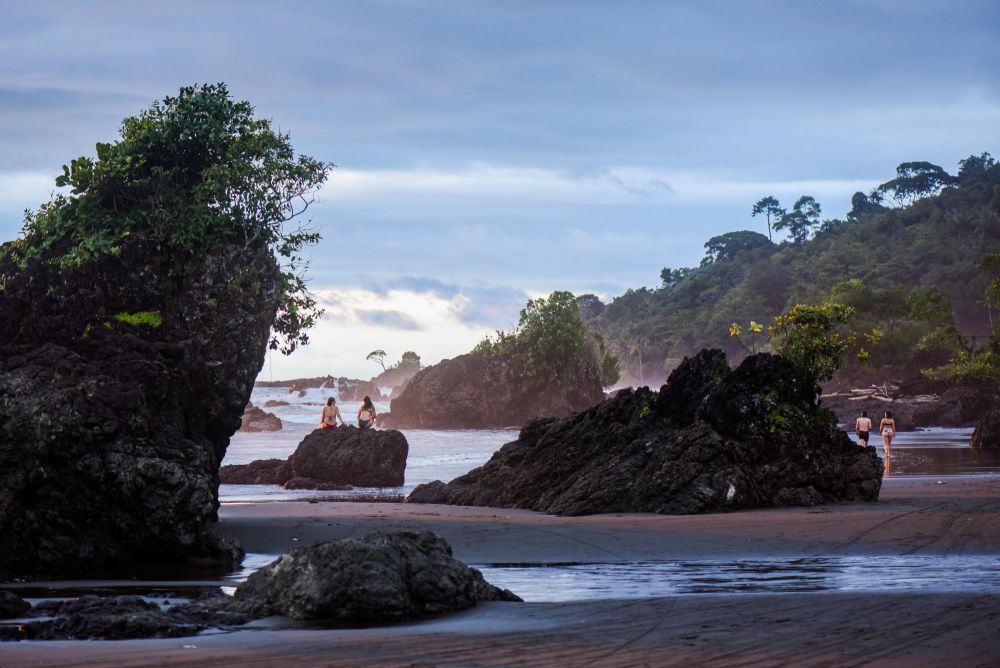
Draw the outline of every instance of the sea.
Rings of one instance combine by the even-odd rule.
[[[221,485],[220,503],[315,499],[383,498],[396,501],[418,485],[435,480],[449,481],[483,464],[503,445],[517,438],[517,428],[481,430],[402,430],[410,446],[404,486],[391,488],[362,488],[333,492],[319,492],[311,490],[285,490],[277,485]],[[252,433],[239,432],[233,436],[223,464],[244,464],[257,459],[287,458],[307,434],[318,426],[322,409],[328,397],[336,397],[345,420],[353,421],[360,407],[358,402],[340,401],[334,390],[317,388],[291,392],[286,388],[258,388],[252,392],[251,402],[282,419],[283,427],[280,431]],[[899,433],[892,443],[889,476],[943,476],[1000,473],[1000,452],[975,450],[970,447],[972,428],[930,428],[917,431]],[[881,457],[885,458],[880,436],[874,435],[871,441]],[[381,413],[389,410],[388,402],[376,402],[376,409]],[[283,406],[264,407],[268,401],[288,402]]]

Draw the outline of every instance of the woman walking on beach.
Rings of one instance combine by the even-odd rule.
[[[885,453],[888,459],[890,455],[892,440],[896,431],[896,425],[894,420],[890,411],[885,411],[879,427],[883,440]]]
[[[867,415],[867,411],[862,410],[856,421],[856,434],[862,447],[867,447],[872,423],[871,419]]]
[[[375,408],[369,396],[365,396],[357,417],[358,425],[361,429],[367,429],[373,427],[377,415]]]
[[[325,429],[331,429],[336,428],[338,418],[341,424],[345,424],[341,414],[339,408],[336,404],[335,398],[329,397],[323,409],[320,428]]]

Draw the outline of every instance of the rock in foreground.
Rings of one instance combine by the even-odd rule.
[[[387,429],[360,429],[353,427],[341,427],[336,429],[317,429],[307,435],[287,461],[275,460],[257,460],[246,465],[226,465],[220,471],[221,482],[233,484],[279,484],[291,489],[337,489],[347,485],[363,487],[397,487],[403,485],[409,445],[401,432]]]
[[[979,449],[1000,449],[1000,409],[994,409],[985,413],[977,422],[970,443],[971,447]]]
[[[480,572],[454,559],[449,544],[432,532],[401,531],[393,533],[372,532],[360,539],[349,538],[296,549],[252,575],[237,590],[236,599],[271,608],[296,620],[325,619],[343,622],[388,623],[464,610],[486,601],[521,601],[515,594],[486,583]]]
[[[623,392],[580,414],[564,419],[540,418],[525,424],[517,440],[505,445],[485,465],[446,484],[437,481],[415,488],[407,502],[524,508],[563,515],[621,512],[652,512],[674,514],[847,501],[876,501],[881,487],[882,465],[873,448],[862,449],[836,428],[834,416],[816,405],[816,387],[800,381],[790,363],[780,357],[761,354],[747,358],[736,370],[730,370],[721,351],[703,351],[693,358],[686,358],[657,394],[645,388]]]
[[[80,574],[101,569],[123,569],[134,563],[174,561],[189,557],[238,557],[233,544],[221,544],[209,529],[217,510],[218,466],[235,431],[262,362],[277,304],[279,271],[274,260],[236,247],[216,247],[195,271],[175,278],[173,260],[154,242],[132,236],[118,255],[103,257],[71,270],[34,261],[21,268],[0,252],[0,458],[0,574]]]

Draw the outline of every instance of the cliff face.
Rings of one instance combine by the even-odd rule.
[[[525,380],[517,375],[508,361],[503,356],[469,353],[426,368],[417,373],[398,397],[392,398],[390,414],[386,419],[379,417],[379,425],[398,428],[460,429],[465,428],[501,428],[521,425],[536,416],[564,416],[593,406],[604,398],[603,390],[596,380],[589,386],[582,383],[560,385],[552,379]]]
[[[237,547],[207,531],[217,512],[218,467],[248,401],[254,379],[260,369],[277,304],[279,273],[273,259],[230,246],[211,250],[199,269],[179,277],[170,273],[175,264],[157,244],[134,237],[120,252],[71,270],[35,262],[22,269],[4,258],[0,264],[0,572],[15,574],[74,574],[144,562],[177,560],[189,556],[236,558]]]
[[[785,359],[768,355],[749,356],[736,370],[730,370],[721,351],[704,351],[682,363],[657,394],[646,388],[624,391],[586,411],[567,418],[544,418],[527,422],[517,440],[505,445],[484,465],[446,484],[438,481],[416,487],[406,502],[523,508],[562,515],[625,512],[692,513],[746,508],[878,500],[883,470],[874,448],[857,447],[836,425],[832,415],[817,406],[814,386],[794,381],[797,375]]]

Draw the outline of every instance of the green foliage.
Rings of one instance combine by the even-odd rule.
[[[146,326],[156,328],[162,327],[163,321],[162,315],[157,311],[140,311],[136,312],[122,312],[118,313],[113,316],[114,320],[134,326]]]
[[[910,204],[921,198],[936,193],[946,186],[957,184],[957,179],[946,172],[940,166],[924,161],[902,163],[896,168],[897,177],[878,186],[877,190],[882,196],[889,194],[900,206]]]
[[[524,377],[539,380],[553,380],[558,387],[583,379],[595,379],[605,388],[615,383],[620,376],[621,366],[617,357],[609,352],[602,336],[588,332],[580,317],[579,304],[572,293],[565,291],[555,291],[547,298],[530,299],[521,311],[517,328],[512,332],[497,331],[495,340],[486,336],[474,349],[473,353],[506,355],[511,358],[518,373]]]
[[[777,230],[787,229],[793,242],[797,244],[802,244],[808,239],[813,228],[819,224],[819,217],[821,213],[821,207],[812,196],[803,195],[794,203],[792,211],[785,213],[774,223],[773,228]]]
[[[122,123],[119,141],[96,145],[96,159],[84,156],[72,160],[56,180],[56,186],[70,188],[69,194],[57,194],[35,212],[26,212],[23,235],[12,252],[20,265],[37,258],[64,268],[78,266],[103,256],[120,254],[123,241],[134,234],[166,245],[180,275],[198,268],[208,250],[229,243],[274,256],[282,266],[279,307],[269,346],[287,354],[308,341],[307,331],[323,313],[306,289],[301,249],[320,237],[300,224],[289,225],[304,213],[327,176],[331,165],[294,153],[287,134],[274,131],[269,120],[255,119],[250,103],[233,100],[224,84],[182,88],[176,97],[168,97]]]
[[[702,267],[720,260],[728,260],[736,258],[740,253],[771,245],[771,241],[763,235],[752,231],[736,231],[714,237],[705,243],[706,255],[701,262]]]
[[[935,287],[948,299],[956,331],[977,333],[987,329],[988,311],[984,306],[984,293],[990,275],[978,266],[985,253],[1000,252],[1000,166],[973,156],[977,168],[968,172],[966,181],[902,208],[872,207],[825,229],[801,244],[770,245],[691,269],[670,269],[669,280],[656,289],[631,289],[604,306],[587,326],[605,336],[609,346],[626,364],[626,373],[637,376],[640,355],[647,376],[666,374],[679,360],[703,347],[719,347],[735,358],[745,353],[742,345],[728,333],[729,323],[768,322],[797,303],[839,302],[857,309],[851,325],[862,333],[877,330],[882,335],[877,344],[862,340],[871,362],[860,364],[847,354],[839,374],[864,382],[883,380],[880,369],[891,367],[895,378],[916,375],[921,369],[946,363],[956,352],[918,345],[919,340],[941,326],[922,318],[928,314],[910,311],[909,293]],[[994,326],[999,321],[1000,294],[991,306]],[[843,285],[853,279],[853,288]]]
[[[853,313],[853,309],[842,304],[830,303],[817,306],[797,304],[786,313],[776,317],[773,325],[769,329],[773,336],[775,350],[795,364],[810,378],[818,382],[829,380],[840,366],[843,354],[854,342],[854,337],[843,335],[840,330]]]
[[[772,240],[772,224],[786,214],[786,210],[781,207],[779,202],[774,196],[770,195],[761,199],[753,205],[752,210],[751,217],[755,217],[763,214],[766,218],[768,233],[768,240]]]

